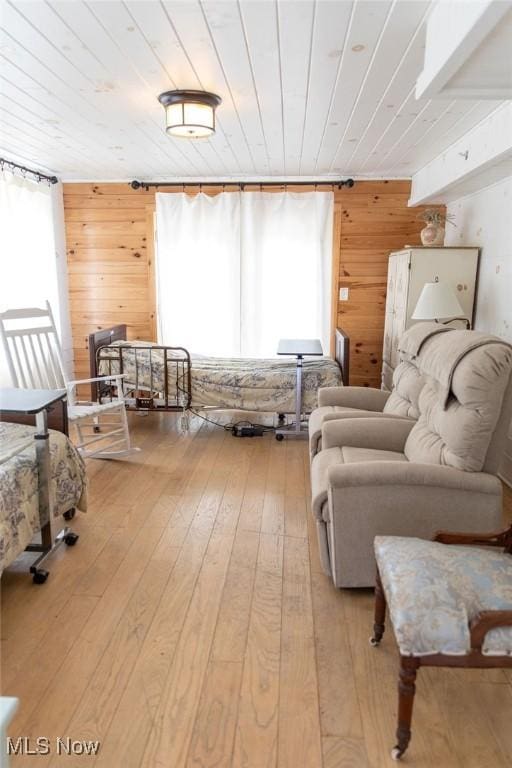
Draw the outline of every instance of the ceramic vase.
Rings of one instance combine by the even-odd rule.
[[[442,225],[431,222],[426,225],[421,231],[420,235],[422,244],[425,246],[442,246],[444,243],[445,230]]]

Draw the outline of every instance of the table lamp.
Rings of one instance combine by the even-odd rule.
[[[463,320],[466,324],[466,328],[470,329],[471,325],[469,320],[464,315],[464,311],[452,288],[447,283],[439,282],[436,278],[436,282],[425,283],[411,318],[417,320],[433,320],[437,322],[442,322],[445,324],[454,320]]]

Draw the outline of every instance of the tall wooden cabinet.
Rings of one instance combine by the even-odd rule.
[[[389,258],[383,352],[382,388],[391,389],[393,372],[398,362],[398,342],[403,332],[417,321],[410,319],[413,313],[424,284],[438,280],[451,285],[464,311],[465,316],[472,322],[473,318],[479,253],[479,249],[475,247],[412,247],[391,254]]]

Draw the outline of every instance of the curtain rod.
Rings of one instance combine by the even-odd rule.
[[[355,182],[351,177],[345,180],[321,181],[316,182],[306,181],[293,182],[281,181],[266,182],[254,181],[232,182],[182,182],[178,181],[162,182],[149,182],[134,180],[128,184],[133,190],[143,189],[148,191],[150,187],[170,186],[195,187],[215,187],[238,186],[243,191],[246,186],[272,187],[277,186],[281,187],[294,186],[323,186],[336,187],[340,189],[344,186],[353,187]]]
[[[34,177],[34,181],[39,182],[46,181],[50,184],[54,184],[58,183],[58,178],[55,176],[50,176],[38,171],[26,167],[4,158],[0,158],[0,171],[3,171],[5,166],[9,171],[13,172],[19,170],[24,178],[27,174]]]

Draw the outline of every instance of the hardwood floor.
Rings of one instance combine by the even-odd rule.
[[[2,692],[22,700],[10,735],[101,741],[98,755],[14,757],[12,766],[93,766],[101,768],[363,768],[389,766],[395,728],[397,657],[391,631],[378,650],[368,644],[372,624],[373,596],[370,590],[335,590],[321,571],[309,501],[310,497],[306,442],[277,442],[270,437],[240,440],[220,429],[194,419],[189,434],[178,434],[173,414],[132,418],[133,439],[144,451],[123,462],[90,461],[90,507],[87,514],[79,514],[72,525],[81,537],[75,549],[61,548],[50,563],[51,577],[43,587],[34,586],[18,562],[2,578]],[[420,670],[408,765],[437,768],[506,768],[512,754],[512,674],[501,670],[429,670]],[[506,514],[512,518],[512,493],[506,489]]]

